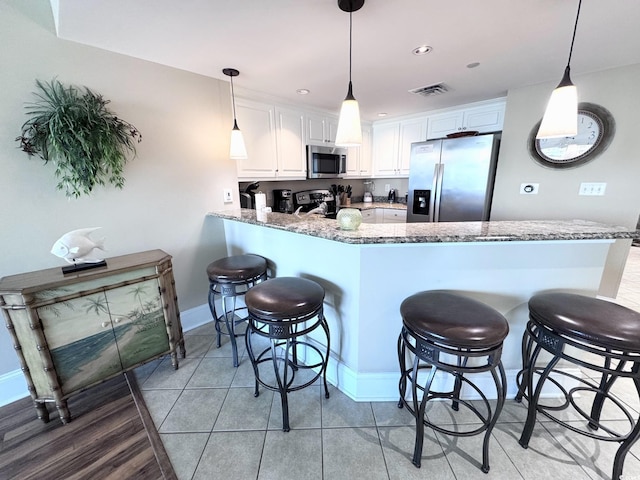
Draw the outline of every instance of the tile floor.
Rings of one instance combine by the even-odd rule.
[[[281,412],[279,400],[272,392],[262,389],[258,398],[253,397],[253,372],[246,354],[237,370],[232,367],[229,344],[216,349],[213,325],[207,324],[186,334],[187,358],[181,361],[179,370],[173,370],[168,359],[145,365],[136,371],[147,403],[180,480],[221,479],[233,480],[268,479],[442,479],[594,479],[610,477],[616,443],[601,442],[568,432],[550,421],[539,420],[527,451],[517,444],[526,412],[523,406],[508,398],[493,435],[490,446],[490,472],[486,475],[480,471],[482,435],[471,437],[448,437],[426,429],[421,470],[411,464],[414,435],[413,418],[393,402],[356,403],[330,385],[330,399],[325,399],[319,386],[312,386],[290,395],[291,432],[281,432]],[[640,311],[640,248],[632,248],[617,301]],[[624,480],[640,479],[640,443],[626,456]],[[451,422],[453,411],[441,403],[429,408],[428,415],[442,422]],[[614,388],[620,399],[639,412],[640,404],[621,381]],[[619,412],[608,409],[605,413],[613,426],[621,422]],[[466,422],[461,410],[456,421],[461,427]]]

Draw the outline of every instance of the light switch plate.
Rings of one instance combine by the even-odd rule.
[[[602,182],[584,182],[580,184],[579,195],[588,196],[604,196],[606,188],[606,183]]]
[[[225,203],[231,203],[233,202],[232,191],[231,189],[226,189],[226,187],[223,191],[224,204]]]

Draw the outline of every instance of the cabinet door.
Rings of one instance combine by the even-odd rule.
[[[331,143],[335,143],[338,125],[338,117],[327,117],[325,120],[325,138],[327,142]]]
[[[308,144],[321,144],[326,143],[325,132],[325,118],[318,115],[308,114],[306,121],[307,126],[306,133],[306,140]]]
[[[408,176],[410,167],[411,145],[412,143],[426,140],[427,121],[427,117],[409,120],[405,120],[400,123],[400,135],[399,154],[398,169],[397,174],[401,176]]]
[[[362,133],[363,137],[362,146],[360,147],[359,164],[359,175],[364,177],[368,177],[372,175],[372,129],[369,127],[362,127]]]
[[[306,179],[306,155],[304,131],[304,116],[302,112],[298,111],[278,108],[276,112],[277,124],[277,178],[289,178]]]
[[[128,369],[150,359],[167,352],[170,348],[158,283],[156,279],[141,282],[107,291],[106,295],[110,316],[122,367],[122,369]]]
[[[306,139],[308,144],[316,144],[335,143],[338,123],[338,118],[330,116],[315,114],[307,114],[307,122]]]
[[[436,139],[445,137],[448,134],[458,132],[463,128],[464,114],[462,111],[456,111],[430,116],[428,119],[427,139]]]
[[[397,171],[398,159],[399,123],[391,123],[389,124],[374,125],[373,130],[373,167],[374,175],[382,177],[386,177],[395,176]]]
[[[38,311],[52,359],[64,393],[72,392],[101,381],[122,371],[169,351],[169,342],[157,280],[153,279],[42,307]]]
[[[43,329],[63,394],[81,389],[118,373],[122,368],[109,313],[109,307],[104,291],[95,294],[38,308],[37,313],[43,325]]]
[[[480,107],[466,110],[465,113],[464,125],[468,131],[478,131],[482,133],[501,131],[504,123],[504,104],[494,106]]]
[[[250,101],[239,99],[236,103],[237,118],[238,124],[244,136],[248,158],[236,161],[238,176],[238,180],[254,180],[264,178],[275,178],[277,166],[276,133],[274,118],[274,107]]]
[[[372,175],[371,140],[371,127],[362,127],[362,134],[363,138],[361,147],[349,147],[348,150],[346,172],[345,178],[353,178],[368,177]]]

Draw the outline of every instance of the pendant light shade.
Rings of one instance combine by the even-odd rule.
[[[347,147],[359,147],[362,143],[362,132],[360,118],[359,106],[357,101],[353,95],[353,90],[351,77],[352,59],[352,12],[361,8],[365,0],[338,0],[338,4],[340,9],[349,13],[350,26],[349,33],[349,81],[347,94],[342,104],[338,124],[335,142],[336,146]]]
[[[577,27],[581,4],[581,0],[579,0],[578,8],[569,55],[568,62],[562,80],[552,93],[536,137],[537,139],[548,138],[575,136],[578,130],[577,119],[578,107],[577,89],[570,79],[570,63]]]
[[[237,124],[235,105],[235,99],[233,85],[233,77],[239,75],[239,71],[231,68],[226,68],[222,70],[224,74],[230,77],[231,83],[231,88],[233,111],[234,124],[231,132],[230,153],[230,159],[234,160],[245,159],[247,158],[247,152],[243,136]]]
[[[352,90],[352,84],[350,80],[347,95],[342,104],[339,119],[335,142],[337,146],[348,147],[355,147],[362,145],[362,133],[358,101],[353,97]]]

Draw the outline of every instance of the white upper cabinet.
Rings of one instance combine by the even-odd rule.
[[[501,101],[486,105],[454,110],[429,116],[428,123],[427,139],[431,139],[442,138],[449,134],[470,131],[477,131],[481,133],[493,132],[502,130],[504,121],[505,101]]]
[[[277,158],[277,178],[285,178],[289,179],[293,178],[302,179],[306,178],[306,144],[304,134],[304,115],[303,111],[281,108],[276,108]]]
[[[372,143],[372,131],[370,126],[362,125],[362,145],[359,147],[352,147],[348,148],[346,171],[345,178],[354,178],[371,177],[372,173]]]
[[[338,117],[329,116],[318,114],[306,114],[307,120],[306,139],[308,144],[314,144],[318,145],[325,144],[334,144],[336,136],[338,121]]]
[[[247,159],[236,160],[237,170],[239,180],[253,180],[271,178],[276,177],[277,163],[276,132],[275,123],[275,109],[274,105],[268,105],[241,99],[236,99],[236,112],[238,125],[243,134],[247,151]]]
[[[272,105],[237,98],[236,107],[238,124],[244,136],[248,158],[236,161],[238,177],[239,181],[250,181],[262,179],[306,179],[306,159],[304,129],[304,114],[294,109],[279,108]]]
[[[426,140],[427,117],[422,117],[393,122],[375,124],[373,128],[373,173],[375,177],[404,177],[409,175],[411,143],[422,141]]]
[[[399,123],[389,123],[387,124],[377,124],[373,126],[373,163],[374,175],[379,176],[395,176],[397,171],[398,159],[399,129]]]

